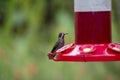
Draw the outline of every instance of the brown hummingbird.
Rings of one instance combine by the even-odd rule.
[[[64,46],[64,36],[69,33],[65,33],[61,32],[62,33],[59,33],[58,37],[58,41],[56,43],[53,47],[51,51],[51,53],[53,54],[53,58],[55,56],[55,52],[59,49]]]

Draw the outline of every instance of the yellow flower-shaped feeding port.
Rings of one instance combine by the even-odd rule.
[[[83,52],[88,53],[86,52],[91,52],[93,50],[90,48],[85,48],[84,47]]]

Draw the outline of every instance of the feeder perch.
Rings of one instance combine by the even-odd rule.
[[[52,53],[48,53],[49,59],[51,59],[55,61],[67,61],[82,62],[86,62],[103,61],[120,61],[120,44],[116,43],[111,43],[111,0],[74,0],[75,25],[75,43],[69,44],[57,50],[55,53],[56,54],[54,58],[52,55]]]

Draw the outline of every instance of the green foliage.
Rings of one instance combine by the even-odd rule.
[[[46,22],[47,16],[46,18],[46,13],[47,7],[46,9],[47,0],[0,0],[0,16],[2,15],[4,19],[3,18],[3,23],[0,22],[0,80],[119,80],[119,66],[120,66],[119,62],[112,63],[77,63],[55,62],[48,60],[47,54],[50,51],[57,39],[57,36],[59,32],[68,32],[69,34],[65,39],[66,44],[68,44],[74,42],[74,27],[73,6],[73,1],[57,0],[51,0],[52,2],[51,10],[52,12],[52,18],[50,22]],[[113,25],[113,41],[115,42],[119,42],[120,38],[119,37],[119,30],[120,30],[118,25],[119,23],[119,19],[116,23],[116,17],[113,17],[113,21],[112,19]],[[119,13],[115,11],[117,7],[113,7],[113,16],[119,15],[117,14]],[[115,2],[113,2],[117,5],[120,5]]]

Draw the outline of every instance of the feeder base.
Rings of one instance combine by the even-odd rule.
[[[72,43],[74,44],[69,44],[59,49],[55,52],[56,56],[54,57],[53,58],[52,53],[48,53],[49,59],[56,61],[66,61],[81,62],[98,62],[113,61],[120,61],[120,44],[115,43],[103,44],[82,44],[80,45],[76,44]]]

